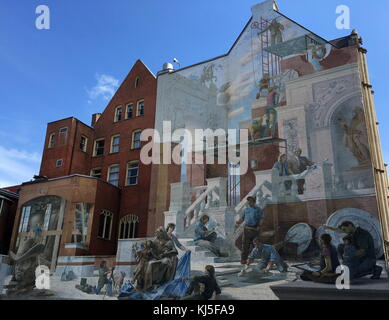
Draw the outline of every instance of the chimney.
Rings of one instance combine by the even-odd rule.
[[[91,126],[94,127],[95,123],[98,121],[102,114],[100,113],[96,113],[92,115],[92,117]]]

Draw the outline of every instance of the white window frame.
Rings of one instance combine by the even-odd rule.
[[[29,220],[31,212],[31,206],[23,206],[22,209],[21,218],[19,226],[19,233],[24,232],[28,232]]]
[[[58,168],[62,167],[64,162],[63,159],[57,159],[56,162],[56,168]]]
[[[82,135],[81,134],[80,141],[80,150],[83,152],[87,152],[88,138],[86,136]],[[85,143],[83,148],[81,148],[81,145],[82,139],[85,139]]]
[[[88,228],[91,211],[91,205],[87,203],[76,203],[75,208],[74,215],[74,220],[73,243],[81,243],[79,244],[87,245],[88,239],[88,234],[89,228]],[[77,222],[77,213],[79,213],[81,217],[82,229],[80,235],[76,224]],[[81,242],[77,242],[77,236],[79,235],[81,236],[82,240]]]
[[[128,105],[127,103],[126,110],[126,119],[130,119],[134,118],[134,105],[133,103],[129,103]],[[128,117],[128,111],[131,106],[132,111],[131,109],[131,112],[132,116],[130,117]]]
[[[141,101],[140,99],[137,103],[137,107],[136,114],[137,117],[144,116],[145,112],[145,102],[143,98]],[[141,108],[140,107],[141,103],[143,103],[143,106],[142,111],[143,109],[143,114],[140,113]]]
[[[108,210],[104,209],[102,209],[99,218],[100,218],[101,215],[104,215],[104,222],[103,231],[103,235],[98,235],[98,238],[105,240],[111,240],[112,229],[113,221],[113,213]],[[108,215],[111,219],[110,221],[109,232],[109,236],[110,237],[106,238],[104,236],[106,232],[107,225],[106,225]],[[99,219],[99,224],[101,220]],[[100,225],[99,227],[99,232],[100,230]]]
[[[105,139],[103,138],[99,138],[101,139],[96,139],[94,143],[93,154],[94,157],[99,157],[104,155],[105,149]],[[101,141],[104,141],[103,153],[101,155],[97,155],[97,143]]]
[[[137,160],[133,161],[131,161],[127,163],[126,174],[126,182],[125,180],[126,186],[135,186],[139,184],[140,166],[140,162]],[[134,170],[137,169],[137,174],[138,175],[129,177],[129,172],[130,170]],[[136,183],[134,184],[130,184],[129,182],[129,178],[136,178]],[[130,165],[137,163],[137,167],[134,167],[130,169]]]
[[[118,164],[113,164],[108,167],[107,182],[117,187],[119,186],[120,178],[120,165]],[[110,177],[111,179],[111,174],[116,174],[118,175],[117,184],[118,185],[116,185],[112,183]],[[111,171],[112,167],[113,168],[116,167],[118,168],[118,171],[113,173]]]
[[[50,220],[52,209],[52,204],[50,203],[48,203],[46,209],[44,217],[44,221],[43,225],[42,230],[47,231],[49,230],[49,226]]]
[[[115,153],[119,153],[120,151],[120,135],[115,135],[111,137],[110,153],[112,154]],[[119,139],[118,144],[113,145],[115,144],[114,143],[115,138],[118,138]],[[113,151],[115,145],[116,148],[117,146],[117,151]]]
[[[123,240],[134,239],[135,237],[136,231],[139,225],[139,216],[131,214],[130,214],[122,218],[121,219],[119,225],[119,233],[118,238],[119,240]],[[127,234],[122,235],[121,233],[122,225],[125,225],[128,224],[128,227]],[[131,226],[133,227],[132,229],[132,233],[130,236]],[[123,232],[126,233],[126,231],[125,226]]]
[[[121,121],[122,119],[123,121],[123,109],[121,105],[119,107],[118,105],[115,109],[114,118],[114,122],[116,123]],[[118,115],[119,108],[120,110],[120,119],[118,119],[119,113]]]
[[[133,131],[132,135],[132,139],[131,148],[133,150],[138,150],[142,148],[142,143],[140,135],[139,137],[139,147],[135,147],[135,135],[138,133],[142,134],[142,130],[138,129],[138,130]]]
[[[58,142],[59,140],[58,144],[60,145],[64,145],[67,144],[68,133],[69,131],[68,127],[63,127],[59,129],[59,135]],[[63,136],[63,140],[62,138]]]
[[[51,149],[55,147],[55,133],[51,133],[49,137],[48,145],[48,149]]]

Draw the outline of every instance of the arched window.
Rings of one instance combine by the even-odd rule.
[[[140,85],[140,79],[138,76],[135,80],[135,88],[138,88]]]
[[[131,214],[124,217],[120,220],[119,231],[119,239],[123,240],[124,239],[133,239],[137,237],[137,229],[139,221],[139,217]]]
[[[113,213],[107,210],[102,210],[100,214],[99,224],[99,228],[98,237],[105,240],[110,240],[111,238],[112,223],[113,217]]]

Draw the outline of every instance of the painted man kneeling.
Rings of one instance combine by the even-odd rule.
[[[260,259],[255,269],[262,272],[263,271],[267,272],[271,270],[275,266],[282,273],[286,273],[288,270],[288,266],[283,260],[275,248],[271,245],[263,244],[259,238],[256,238],[253,242],[254,248],[249,255],[247,263],[243,271],[243,274],[256,259]]]

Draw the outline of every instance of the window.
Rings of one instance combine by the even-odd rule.
[[[138,88],[140,85],[140,79],[138,76],[135,80],[135,85],[134,83],[135,88]]]
[[[83,136],[81,136],[80,141],[80,150],[84,152],[88,151],[87,150],[87,144],[88,140],[87,137]]]
[[[133,104],[131,104],[127,105],[127,107],[126,118],[129,119],[133,118]]]
[[[42,229],[47,231],[49,228],[49,224],[51,216],[52,208],[52,204],[50,203],[48,204],[47,204],[44,217],[43,227]]]
[[[140,149],[141,147],[141,130],[138,130],[133,132],[132,143],[132,149]]]
[[[31,211],[31,206],[27,206],[22,208],[22,214],[20,223],[19,228],[19,232],[28,232],[29,226],[29,219]]]
[[[104,139],[100,139],[95,141],[94,152],[94,156],[102,156],[104,153],[104,147],[105,141]]]
[[[91,206],[90,204],[86,203],[78,203],[76,204],[75,213],[74,227],[73,236],[73,242],[76,243],[80,243],[84,244],[87,242],[88,230],[88,223],[90,214]]]
[[[118,165],[113,165],[109,167],[108,172],[108,182],[113,185],[116,186],[118,186],[119,182],[119,178],[120,166]]]
[[[63,166],[63,159],[60,159],[56,160],[56,167],[58,168]]]
[[[122,115],[123,111],[121,106],[120,106],[116,108],[115,111],[115,115],[114,122],[117,122],[122,120]]]
[[[51,134],[50,135],[48,144],[48,148],[53,148],[55,144],[55,134],[53,133]]]
[[[113,136],[111,139],[111,148],[110,152],[113,153],[118,153],[120,150],[120,137],[118,134],[117,136]]]
[[[127,172],[126,185],[129,186],[133,186],[138,184],[139,170],[139,163],[138,161],[135,161],[128,163]]]
[[[91,170],[91,174],[89,174],[93,177],[98,178],[102,178],[102,169],[100,168],[96,168]]]
[[[102,239],[109,240],[110,240],[111,236],[112,223],[113,217],[113,213],[107,210],[102,210],[100,214],[99,221],[99,228],[98,237]]]
[[[133,239],[137,237],[137,228],[139,221],[139,217],[131,214],[124,217],[120,220],[119,231],[119,239],[123,240],[128,239]]]
[[[62,145],[66,144],[67,143],[68,127],[62,127],[64,128],[60,128],[59,133],[59,144]]]
[[[144,114],[144,100],[142,100],[138,102],[137,105],[137,116],[143,116]]]

